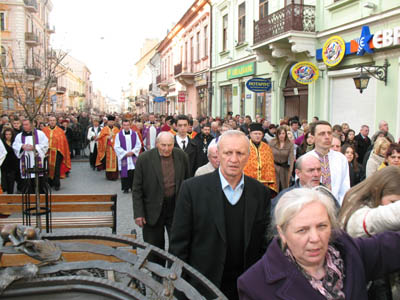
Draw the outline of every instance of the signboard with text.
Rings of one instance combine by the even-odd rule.
[[[179,91],[178,94],[178,102],[185,102],[186,100],[186,92],[184,91]]]
[[[249,90],[257,93],[258,92],[269,92],[271,89],[271,81],[270,79],[260,78],[254,78],[247,81],[246,86]]]
[[[227,78],[230,79],[242,77],[250,75],[253,75],[255,72],[255,64],[256,63],[253,62],[249,63],[234,67],[227,70]]]

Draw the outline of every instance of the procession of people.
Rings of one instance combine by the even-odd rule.
[[[256,115],[256,123],[248,116],[228,114],[224,117],[201,116],[196,119],[189,115],[130,114],[91,115],[82,114],[41,115],[33,122],[22,115],[3,115],[0,124],[1,138],[0,147],[1,185],[3,193],[34,193],[35,176],[39,176],[39,189],[42,194],[46,188],[61,190],[63,179],[74,175],[73,160],[88,154],[88,167],[94,172],[105,172],[105,180],[120,181],[123,193],[132,193],[134,222],[142,229],[144,241],[166,250],[191,265],[210,280],[230,299],[400,299],[400,281],[396,272],[400,271],[400,257],[397,252],[400,244],[400,205],[400,140],[390,132],[387,121],[379,121],[379,130],[370,137],[368,124],[361,126],[359,133],[347,123],[333,125],[316,117],[310,123],[295,116],[283,119],[277,125]],[[161,264],[165,263],[162,259],[150,256],[151,261]],[[41,168],[43,172],[31,172],[33,167]]]

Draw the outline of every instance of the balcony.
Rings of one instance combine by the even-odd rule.
[[[25,7],[28,11],[32,13],[36,13],[38,10],[38,5],[36,0],[24,0],[24,3]]]
[[[31,46],[35,46],[39,45],[39,39],[37,35],[32,32],[25,32],[25,40],[26,44]]]
[[[176,79],[182,84],[186,86],[186,85],[190,85],[194,84],[194,74],[190,72],[186,72],[186,68],[182,68],[182,63],[181,63],[174,66],[174,74]]]
[[[291,4],[259,20],[254,22],[254,45],[268,40],[277,36],[291,31],[308,32],[315,32],[315,6],[299,4]]]
[[[304,54],[309,57],[314,57],[316,52],[315,14],[315,6],[299,4],[291,4],[263,18],[258,21],[254,22],[254,44],[252,48],[256,55],[259,62],[267,61],[273,66],[277,66],[277,59],[283,59],[289,62],[304,59]]]
[[[35,67],[30,67],[32,68],[26,68],[25,70],[26,74],[32,76],[36,78],[40,78],[41,76],[41,71],[40,69]]]
[[[64,94],[66,91],[66,87],[61,86],[57,86],[57,88],[56,93],[59,94]]]

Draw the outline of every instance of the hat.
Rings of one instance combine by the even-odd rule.
[[[108,118],[107,119],[110,121],[115,121],[115,116],[110,115],[106,117]]]
[[[264,132],[264,130],[261,124],[259,123],[251,123],[249,126],[249,131],[251,132],[255,131],[259,131]]]
[[[61,124],[66,122],[69,123],[69,120],[63,119],[61,122]]]

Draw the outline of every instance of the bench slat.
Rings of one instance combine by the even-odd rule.
[[[73,204],[57,204],[53,203],[51,209],[52,212],[103,212],[112,211],[113,203],[104,203],[94,204],[96,203],[84,204],[79,203]],[[0,204],[0,213],[4,214],[17,213],[21,213],[22,209],[22,204]]]
[[[113,194],[52,194],[52,202],[112,202],[114,197],[117,195]],[[21,203],[22,199],[22,194],[0,194],[0,203]],[[32,203],[35,203],[36,199],[35,200],[35,195],[31,195],[30,198]],[[40,200],[44,202],[45,198],[44,195],[41,195]]]

